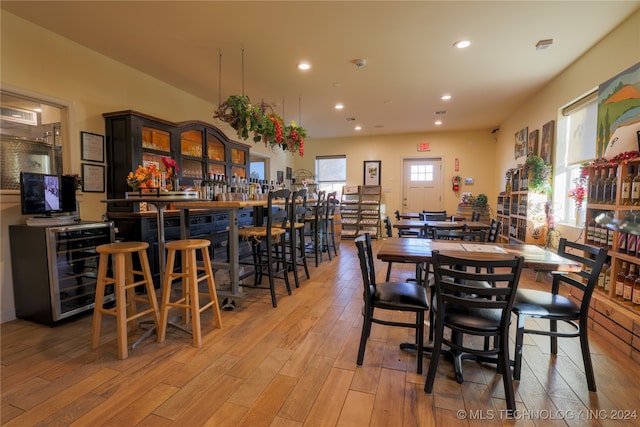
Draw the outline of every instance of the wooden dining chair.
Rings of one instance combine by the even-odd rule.
[[[517,325],[515,351],[514,378],[519,381],[521,374],[524,333],[550,336],[551,354],[558,354],[557,337],[579,338],[588,387],[590,391],[596,392],[596,383],[590,355],[587,323],[591,297],[597,283],[600,272],[607,256],[607,248],[600,248],[569,241],[565,237],[559,240],[558,255],[582,264],[582,270],[574,275],[554,273],[550,292],[546,291],[527,289],[519,289],[516,295],[513,310],[517,318]],[[529,318],[544,319],[549,320],[549,329],[529,329],[525,327],[525,321]],[[577,290],[582,294],[578,302],[559,294],[561,284]],[[570,326],[570,331],[558,331],[558,320]],[[572,297],[576,296],[572,291]]]
[[[364,306],[363,313],[364,318],[357,360],[357,365],[362,366],[366,345],[373,323],[384,325],[415,329],[415,342],[417,346],[417,373],[422,374],[423,357],[424,313],[428,308],[426,289],[416,283],[404,282],[389,282],[377,283],[375,275],[375,267],[370,234],[366,233],[355,239],[362,274]],[[376,313],[383,310],[389,312],[398,311],[411,312],[415,314],[415,319],[413,323],[406,322],[392,321],[390,315],[386,314],[380,317],[376,317]]]
[[[462,383],[463,377],[461,364],[463,359],[474,359],[478,361],[497,364],[497,372],[502,374],[507,410],[511,412],[515,411],[515,397],[509,352],[509,328],[511,320],[511,311],[524,262],[524,257],[508,255],[500,258],[473,258],[473,252],[467,258],[448,256],[438,251],[432,251],[432,261],[434,269],[436,301],[430,310],[435,312],[435,335],[429,368],[425,385],[425,392],[432,392],[443,345],[449,348],[448,354],[453,357],[457,382]],[[474,337],[493,338],[497,345],[488,348],[479,346],[477,340],[469,339]],[[493,287],[476,286],[482,282],[494,282],[500,285]]]
[[[486,241],[486,230],[463,230],[447,229],[435,228],[433,231],[435,240],[453,240],[482,242]]]
[[[435,230],[438,229],[442,231],[446,230],[455,231],[466,231],[467,229],[466,224],[459,223],[453,224],[454,223],[448,224],[440,224],[436,226],[427,224],[422,227],[421,234],[421,238],[434,239],[435,237]]]

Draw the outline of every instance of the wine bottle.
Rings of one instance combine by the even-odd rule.
[[[621,270],[617,273],[615,287],[615,296],[618,301],[623,301],[624,281],[627,274],[627,262],[623,262],[622,265]]]
[[[624,205],[631,205],[631,189],[633,181],[634,175],[634,166],[629,166],[627,175],[622,182],[621,197],[621,203]]]
[[[625,277],[623,291],[623,300],[625,304],[630,305],[632,304],[632,297],[633,289],[635,281],[638,277],[636,273],[636,268],[637,268],[636,264],[631,264],[629,274]]]

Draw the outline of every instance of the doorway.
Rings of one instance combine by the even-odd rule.
[[[403,159],[403,181],[402,204],[401,212],[421,212],[424,210],[442,210],[443,203],[442,196],[442,160],[439,158],[430,158],[426,159]]]

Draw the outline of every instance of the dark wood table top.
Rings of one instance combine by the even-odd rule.
[[[393,226],[394,228],[403,229],[415,229],[424,227],[426,225],[430,227],[449,227],[459,225],[467,225],[467,229],[472,230],[487,230],[490,228],[490,224],[480,222],[468,221],[432,221],[412,220],[404,219],[396,222]]]
[[[414,238],[389,238],[382,243],[378,251],[377,258],[387,262],[419,263],[431,261],[432,250],[438,250],[449,255],[463,257],[472,254],[474,258],[490,259],[502,256],[505,254],[520,255],[524,257],[525,268],[543,271],[553,271],[576,272],[581,270],[581,264],[562,257],[555,253],[531,244],[507,244],[467,242],[436,241],[428,239]]]

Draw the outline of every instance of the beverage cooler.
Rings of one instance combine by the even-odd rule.
[[[61,320],[86,311],[92,310],[94,306],[99,254],[94,250],[98,245],[114,242],[114,228],[112,222],[88,222],[62,226],[44,226],[10,225],[9,229],[14,296],[17,317],[51,326]],[[113,289],[110,289],[104,301],[114,301]]]

